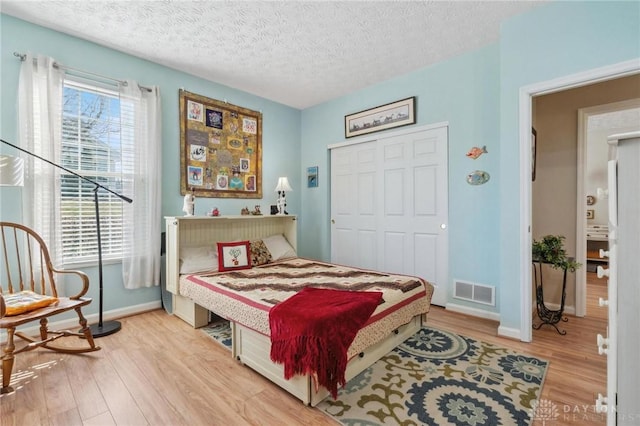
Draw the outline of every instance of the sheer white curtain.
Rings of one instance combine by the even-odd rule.
[[[123,279],[125,288],[131,289],[154,286],[160,284],[161,194],[161,112],[159,88],[155,86],[149,91],[139,87],[137,82],[129,80],[120,86],[121,124],[121,136],[123,140],[128,139],[133,141],[123,159],[123,194],[133,198],[133,204],[124,203],[123,231],[124,245],[123,268]]]
[[[61,106],[64,72],[55,66],[53,58],[40,55],[34,56],[28,52],[20,70],[18,97],[19,144],[22,148],[60,165],[61,125]],[[59,177],[59,169],[31,156],[23,156],[25,160],[25,184],[22,196],[23,206],[23,222],[41,235],[47,243],[54,265],[60,265],[61,241],[58,225],[59,221]]]

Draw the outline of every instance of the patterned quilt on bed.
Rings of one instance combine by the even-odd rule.
[[[433,288],[430,284],[420,278],[360,269],[301,258],[294,258],[249,269],[202,275],[190,275],[182,276],[180,282],[180,294],[193,300],[198,304],[225,318],[234,321],[265,335],[270,336],[268,312],[272,307],[290,297],[303,288],[309,286],[321,288],[355,291],[379,291],[383,293],[382,301],[371,316],[350,347],[349,355],[353,356],[367,347],[378,342],[401,325],[408,323],[414,316],[428,312]]]

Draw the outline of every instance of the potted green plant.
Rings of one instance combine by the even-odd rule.
[[[532,246],[532,260],[535,262],[549,263],[553,268],[560,269],[565,269],[571,272],[576,272],[574,271],[582,265],[572,258],[567,256],[564,246],[564,241],[565,237],[560,235],[547,235],[538,241],[534,239]]]

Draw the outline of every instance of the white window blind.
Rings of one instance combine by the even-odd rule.
[[[61,159],[61,165],[118,193],[122,192],[126,172],[133,169],[133,132],[129,131],[130,124],[124,123],[121,117],[123,107],[117,92],[65,78],[63,89]],[[94,197],[95,185],[71,174],[60,172],[60,224],[62,244],[62,264],[84,263],[96,261],[98,256],[98,245]],[[122,259],[123,251],[123,204],[121,200],[103,189],[97,189],[99,203],[102,255],[104,260]]]

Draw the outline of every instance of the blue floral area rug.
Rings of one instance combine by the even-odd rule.
[[[420,331],[350,381],[339,392],[337,400],[329,397],[316,406],[344,425],[404,425],[471,425],[475,426],[494,425],[530,425],[536,402],[539,398],[548,365],[548,361],[520,354],[506,348],[428,327],[423,327]]]
[[[231,350],[232,344],[232,335],[229,321],[222,319],[215,319],[210,323],[206,326],[202,327],[201,330],[211,337],[226,348]]]

